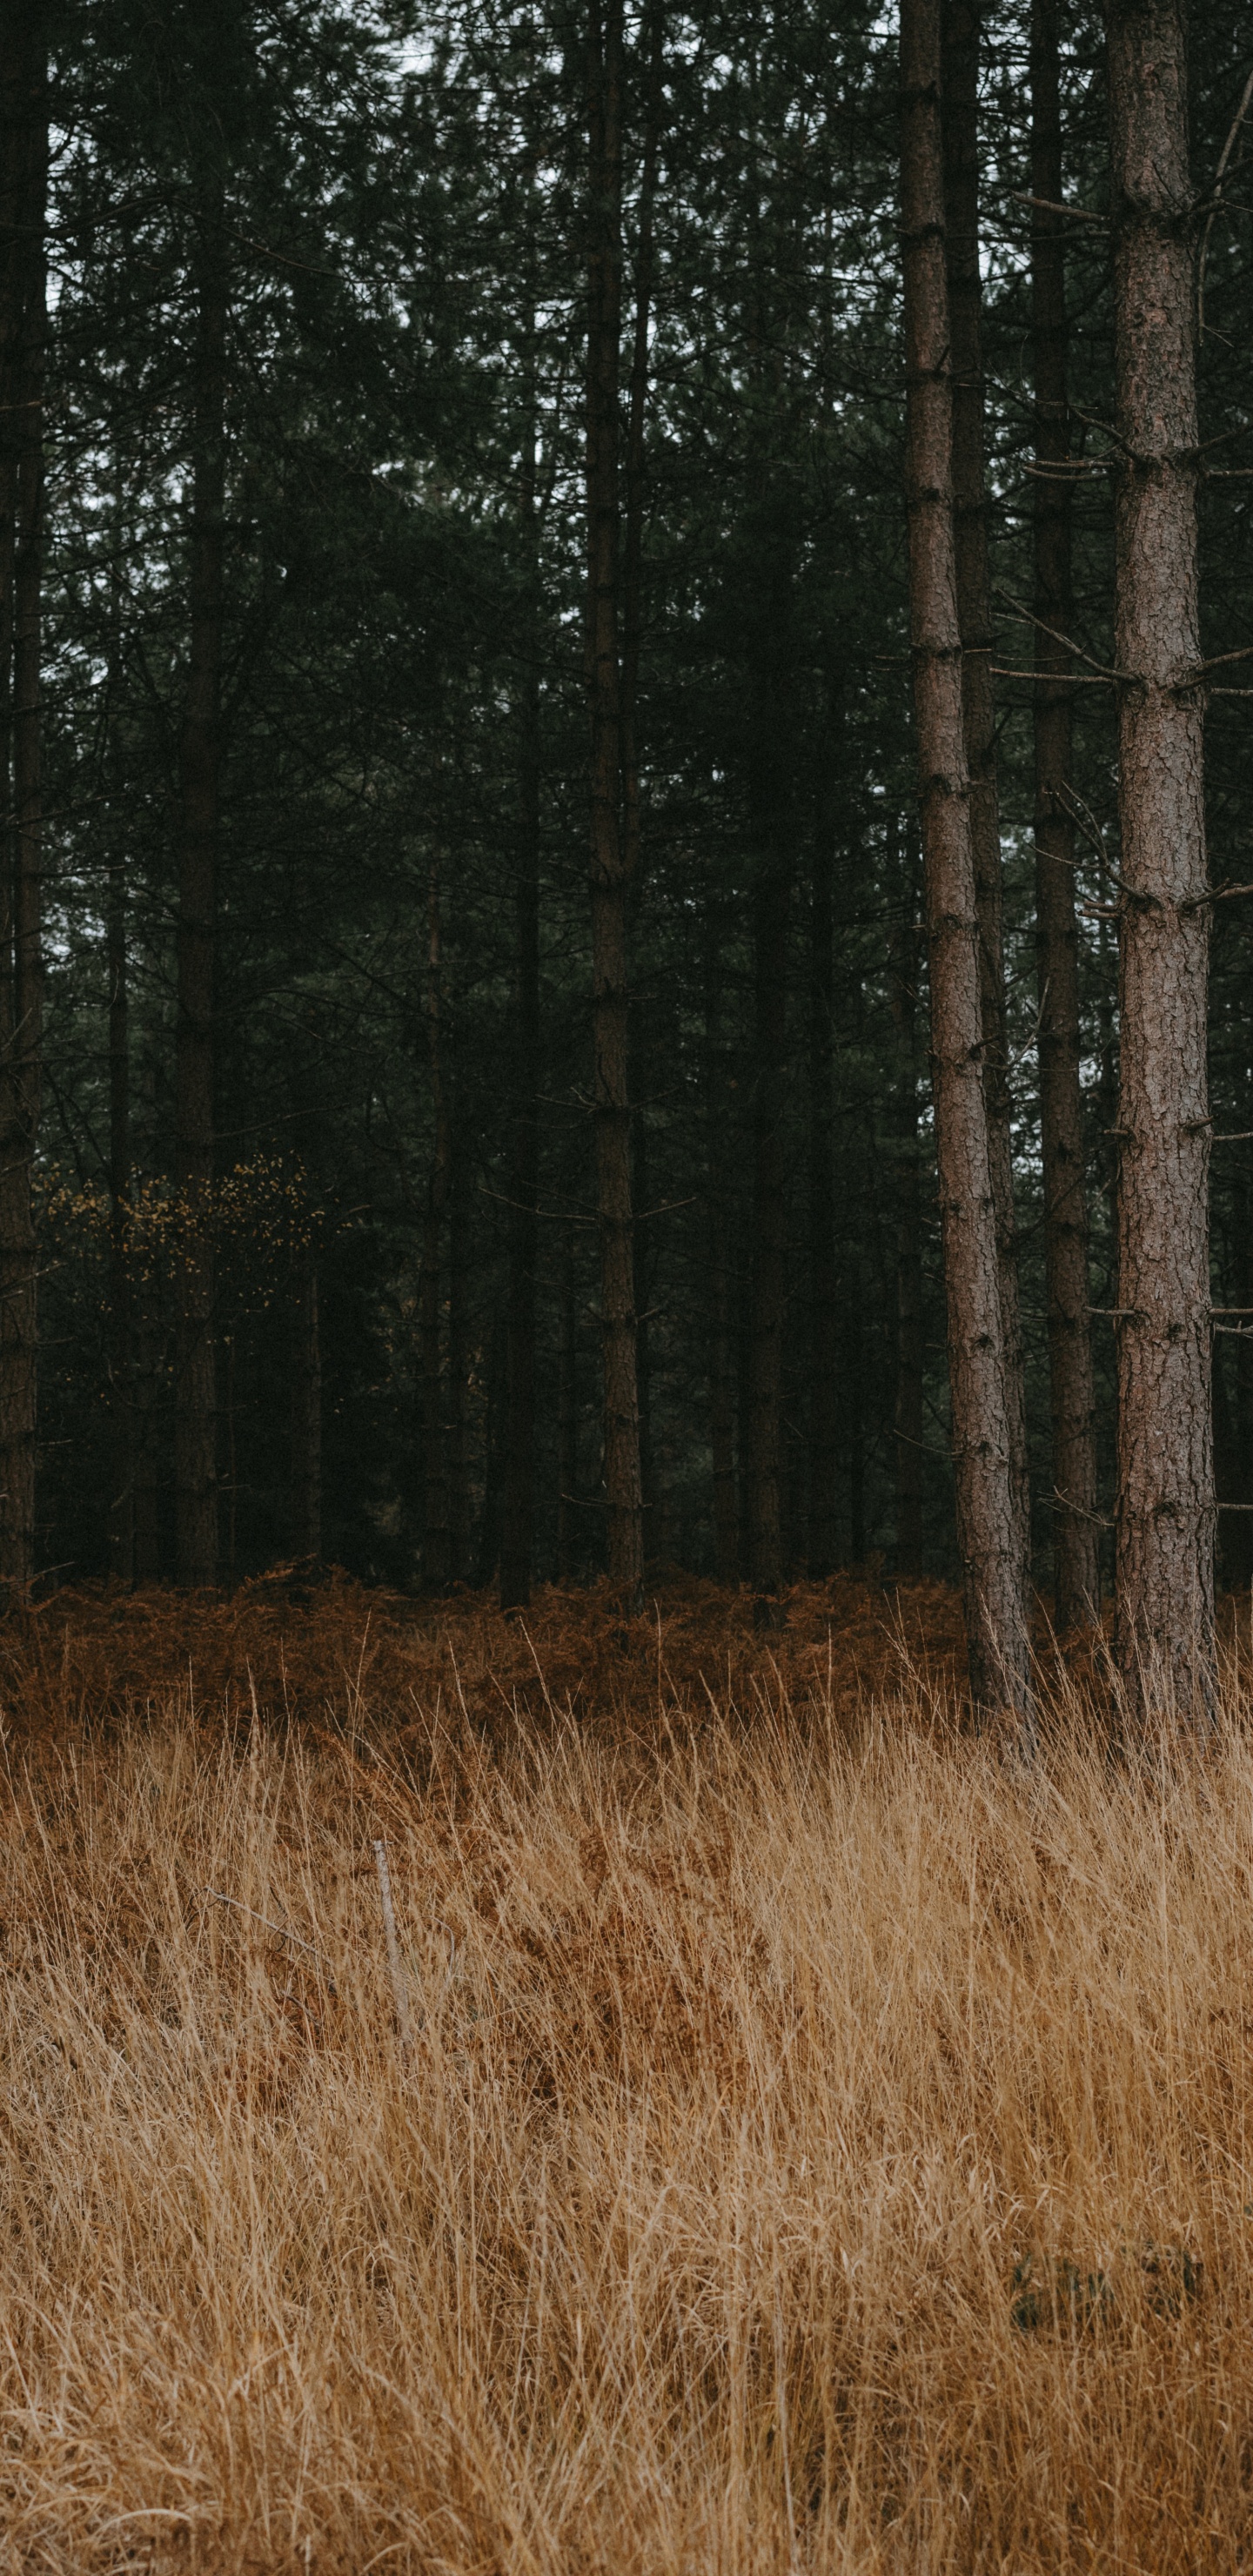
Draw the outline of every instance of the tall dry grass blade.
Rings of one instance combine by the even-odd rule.
[[[385,1839],[374,1839],[373,1847],[379,1884],[392,1988],[402,2055],[407,2060],[414,2046],[408,1989],[401,1954],[392,1896],[389,1867]]]

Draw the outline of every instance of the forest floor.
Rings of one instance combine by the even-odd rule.
[[[960,1723],[958,1609],[942,1587],[803,1586],[778,1634],[756,1634],[748,1602],[675,1578],[643,1621],[619,1619],[603,1594],[540,1594],[525,1624],[461,1599],[427,1607],[284,1577],[221,1600],[67,1593],[1,1634],[3,2064],[0,2097],[0,2567],[17,2571],[449,2571],[451,2576],[759,2576],[1245,2570],[1253,2560],[1253,1726],[1234,1632],[1226,1644],[1225,1723],[1204,1757],[1162,1744],[1134,1767],[1108,1756],[1098,1672],[1048,1675],[1044,1751],[1029,1774]],[[396,1991],[373,1845],[383,1842],[399,1925]]]

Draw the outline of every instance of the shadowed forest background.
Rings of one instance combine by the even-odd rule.
[[[584,517],[590,198],[586,32],[563,8],[48,8],[47,335],[42,369],[42,1093],[32,1160],[38,1273],[37,1565],[81,1576],[228,1581],[296,1557],[406,1586],[489,1585],[513,1514],[514,1587],[605,1565],[600,1279],[596,1237]],[[623,30],[617,490],[632,1252],[646,1559],[736,1581],[752,1569],[754,1409],[774,1405],[781,1573],[954,1571],[906,588],[896,52],[873,7],[694,12],[649,5]],[[978,42],[979,221],[1011,1124],[1037,1579],[1050,1578],[1054,1476],[1049,1421],[1036,1032],[1030,520],[1036,497],[1028,277],[1033,222],[1026,16],[988,10]],[[1111,308],[1103,38],[1097,12],[1063,9],[1057,27],[1074,560],[1073,851],[1102,1525],[1111,1513],[1118,871],[1112,690]],[[1248,629],[1246,27],[1234,5],[1206,11],[1193,47],[1193,167],[1206,186],[1226,143],[1225,199],[1205,231],[1200,565],[1211,657],[1242,647]],[[1213,906],[1213,1302],[1253,1307],[1249,907]],[[1215,884],[1248,875],[1249,725],[1238,695],[1213,697],[1208,722],[1208,835]],[[1214,1338],[1218,1495],[1253,1505],[1253,1361],[1233,1333]],[[1220,1575],[1246,1582],[1253,1516],[1220,1515]],[[31,1025],[18,895],[16,1056]],[[201,1455],[178,1449],[180,1384],[199,1410]]]

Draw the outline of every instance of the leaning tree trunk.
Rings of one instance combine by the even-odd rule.
[[[1133,1714],[1143,1718],[1165,1705],[1204,1710],[1212,1703],[1214,1504],[1212,1445],[1208,1191],[1210,1129],[1206,1056],[1209,925],[1203,803],[1203,682],[1200,671],[1195,494],[1198,441],[1194,337],[1194,202],[1189,173],[1185,14],[1180,0],[1111,0],[1106,13],[1111,130],[1117,428],[1116,590],[1121,858],[1120,991],[1117,1589],[1116,1656]]]
[[[227,295],[221,194],[201,219],[191,520],[189,668],[180,750],[181,824],[177,928],[176,1169],[186,1233],[175,1324],[175,1462],[177,1570],[180,1583],[205,1586],[216,1581],[218,1563],[213,1213],[215,1053],[214,1006],[216,884],[220,796],[220,711],[223,613],[225,463],[224,413]]]
[[[903,262],[907,382],[906,464],[912,647],[931,975],[935,1116],[944,1245],[955,1484],[972,1696],[981,1710],[1007,1701],[1026,1715],[1031,1694],[1020,1525],[1011,1458],[999,1263],[983,1083],[979,939],[962,703],[962,645],[957,612],[952,489],[952,399],[940,115],[940,0],[903,0],[901,21]]]
[[[1062,166],[1058,55],[1058,0],[1033,0],[1031,27],[1032,181],[1032,326],[1035,407],[1034,548],[1035,618],[1034,778],[1040,1089],[1046,1281],[1052,1422],[1055,1624],[1062,1635],[1096,1617],[1100,1598],[1099,1526],[1096,1514],[1095,1402],[1089,1313],[1088,1234],[1080,1044],[1074,824],[1067,800],[1071,771],[1072,688],[1064,636],[1070,631],[1072,546],[1064,233]]]
[[[0,837],[3,865],[0,991],[0,1585],[10,1599],[24,1595],[34,1570],[37,1323],[32,1171],[38,1132],[41,1083],[41,563],[43,504],[43,388],[46,336],[47,47],[42,9],[7,11],[0,48],[0,427],[0,685],[5,742],[0,787],[7,818]]]
[[[600,1251],[605,1483],[608,1570],[632,1608],[639,1603],[643,1575],[643,1521],[639,1434],[628,1074],[627,869],[620,804],[622,761],[619,642],[619,352],[621,317],[622,0],[592,1],[589,16],[589,285],[585,473],[588,560],[587,669],[590,722],[591,858],[595,1134]]]
[[[1026,1582],[1030,1556],[1030,1495],[1012,1162],[1011,1104],[1003,947],[1003,887],[991,657],[992,631],[985,460],[979,205],[978,77],[983,0],[943,0],[942,77],[947,278],[951,337],[953,504],[958,619],[963,650],[962,689],[979,952],[989,1164],[995,1213],[1011,1467]]]

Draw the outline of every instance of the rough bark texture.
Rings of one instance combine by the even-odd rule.
[[[919,1147],[917,1004],[921,951],[917,912],[920,895],[916,856],[911,853],[902,872],[904,880],[890,951],[890,998],[896,1041],[896,1385],[894,1415],[896,1455],[896,1573],[913,1578],[921,1573],[923,1539],[924,1325]]]
[[[1034,788],[1040,1093],[1053,1464],[1054,1612],[1059,1635],[1092,1621],[1100,1607],[1094,1388],[1089,1311],[1088,1232],[1080,1046],[1074,826],[1069,807],[1073,694],[1066,646],[1055,639],[1070,633],[1072,545],[1064,217],[1048,211],[1063,201],[1058,53],[1058,0],[1033,0],[1031,24],[1032,196],[1032,319],[1036,458],[1033,499],[1035,637]]]
[[[0,841],[0,1295],[0,1585],[9,1598],[23,1595],[34,1571],[37,1331],[36,1262],[31,1186],[40,1112],[42,1022],[40,912],[42,824],[40,765],[41,697],[41,563],[43,504],[43,388],[46,334],[45,232],[48,135],[46,30],[43,10],[7,11],[0,41],[0,579],[0,672],[4,741],[0,788],[6,819]]]
[[[975,882],[989,1164],[995,1214],[1012,1478],[1026,1581],[1030,1552],[1030,1496],[1012,1160],[1011,1105],[1003,945],[1003,879],[999,819],[994,692],[991,673],[992,620],[987,521],[979,213],[978,75],[983,0],[942,0],[942,60],[945,208],[953,406],[953,507],[958,622],[963,650],[962,677],[965,747],[970,789],[970,825]]]
[[[220,195],[200,216],[198,300],[190,549],[190,636],[188,674],[180,748],[181,818],[177,928],[176,1171],[186,1228],[175,1345],[175,1486],[178,1581],[204,1586],[216,1581],[218,1564],[217,1437],[213,1215],[215,1096],[214,960],[220,788],[220,712],[223,612],[225,459],[224,411],[227,298],[223,212]]]
[[[808,1503],[808,1559],[810,1576],[821,1580],[833,1572],[837,1559],[836,1494],[838,1424],[837,1411],[839,1317],[836,1266],[832,1096],[832,1053],[835,999],[832,840],[828,817],[813,860],[810,919],[809,1136],[809,1270],[810,1308]]]
[[[1198,435],[1195,381],[1193,196],[1188,168],[1185,18],[1176,0],[1121,0],[1107,8],[1116,320],[1116,662],[1119,673],[1119,798],[1121,841],[1120,997],[1117,1591],[1116,1656],[1133,1710],[1144,1717],[1165,1700],[1195,1711],[1209,1706],[1212,1692],[1214,1514],[1211,1386],[1206,1029],[1209,926],[1203,804],[1203,705],[1198,622],[1195,498]]]
[[[589,286],[585,470],[588,556],[587,670],[590,719],[591,875],[593,958],[594,1104],[600,1249],[605,1485],[608,1571],[632,1605],[640,1598],[643,1569],[642,1495],[639,1442],[628,1067],[627,870],[620,803],[622,764],[619,640],[619,548],[618,391],[621,312],[621,206],[622,0],[592,0],[589,21]]]
[[[940,0],[903,0],[901,23],[903,232],[907,377],[907,493],[912,645],[931,976],[935,1113],[944,1245],[955,1484],[971,1684],[975,1705],[1029,1707],[1029,1673],[1020,1525],[1011,1464],[998,1252],[981,1063],[983,1023],[969,791],[963,728],[962,649],[957,612],[952,499],[952,402],[940,110]]]
[[[1218,1539],[1224,1580],[1232,1589],[1247,1592],[1253,1580],[1253,1480],[1253,1346],[1247,1337],[1222,1334],[1214,1339],[1216,1485],[1219,1498]],[[1253,1319],[1253,1182],[1246,1168],[1235,1193],[1231,1280],[1235,1297]],[[1220,1387],[1224,1393],[1225,1438],[1220,1439]],[[1234,1373],[1234,1392],[1228,1392],[1227,1367]],[[1241,1507],[1224,1511],[1223,1504]]]

